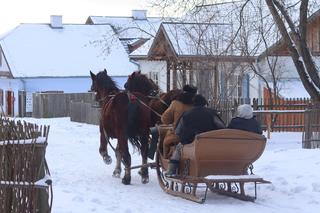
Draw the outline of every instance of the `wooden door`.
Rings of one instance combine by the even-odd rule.
[[[15,99],[14,96],[14,92],[12,91],[6,91],[6,114],[9,116],[13,116],[14,114],[14,103]]]

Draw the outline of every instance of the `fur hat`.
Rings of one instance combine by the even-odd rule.
[[[199,94],[198,94],[194,96],[193,99],[193,105],[196,106],[203,106],[208,105],[208,103],[205,97]]]
[[[183,87],[183,91],[189,93],[196,94],[197,92],[197,88],[194,86],[190,85],[186,85]]]
[[[239,106],[238,105],[237,112],[237,116],[243,118],[247,119],[251,119],[253,116],[253,110],[251,106],[252,105],[244,104]]]

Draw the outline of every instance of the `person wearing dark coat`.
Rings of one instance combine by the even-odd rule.
[[[206,99],[201,95],[197,94],[193,99],[193,108],[189,110],[184,112],[178,121],[175,131],[179,138],[180,142],[176,147],[174,152],[171,158],[169,163],[168,170],[166,173],[167,176],[174,176],[178,167],[182,149],[184,145],[192,143],[196,135],[205,132],[213,130],[222,129],[226,127],[222,119],[220,118],[215,110],[205,107],[207,103]]]
[[[180,119],[176,129],[176,133],[179,137],[181,144],[185,145],[193,142],[195,135],[212,130],[220,129],[225,128],[225,125],[221,118],[218,116],[217,111],[206,107],[207,103],[206,99],[201,95],[195,95],[193,102],[193,108],[183,113]]]
[[[253,111],[251,106],[247,104],[242,104],[244,105],[240,105],[237,109],[237,117],[233,118],[229,124],[227,128],[233,129],[237,129],[247,131],[253,132],[258,134],[262,134],[262,131],[260,123],[256,120],[255,116],[253,116]]]

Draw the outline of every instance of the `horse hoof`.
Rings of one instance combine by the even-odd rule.
[[[104,155],[103,158],[104,163],[108,165],[110,165],[112,162],[112,158],[108,155]]]
[[[123,176],[122,183],[125,185],[129,185],[131,181],[131,177],[129,176],[125,176],[124,178]]]
[[[141,179],[141,181],[144,185],[145,184],[149,183],[149,177],[145,177]]]
[[[112,176],[116,178],[120,178],[121,170],[116,169],[116,171],[115,169]]]

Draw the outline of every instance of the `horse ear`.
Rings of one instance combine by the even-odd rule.
[[[91,69],[90,71],[90,75],[92,80],[93,80],[97,77],[96,76],[95,74],[91,72]]]
[[[105,69],[104,70],[104,71],[107,75],[107,70]]]

